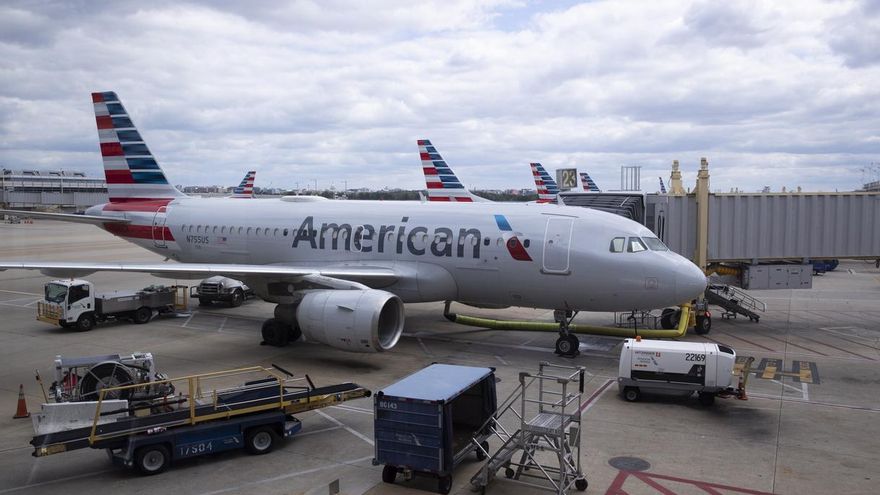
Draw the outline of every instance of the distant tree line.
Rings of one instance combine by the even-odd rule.
[[[350,192],[343,194],[337,191],[324,190],[317,193],[317,195],[330,199],[376,200],[399,201],[420,199],[420,192],[427,198],[426,191],[396,190],[368,191],[369,192]],[[474,193],[489,200],[499,202],[520,202],[533,201],[537,199],[537,194],[531,194],[527,195],[504,193],[500,193],[485,191],[474,191]],[[291,195],[295,194],[293,191],[282,193],[286,195]],[[312,192],[309,194],[316,194]]]

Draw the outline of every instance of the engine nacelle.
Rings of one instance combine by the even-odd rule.
[[[403,330],[405,317],[403,303],[399,297],[387,291],[371,289],[367,290],[323,290],[306,293],[299,305],[296,314],[298,325],[307,339],[317,341],[349,352],[379,352],[391,349],[398,341]]]

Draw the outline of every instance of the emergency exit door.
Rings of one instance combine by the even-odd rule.
[[[566,275],[570,273],[570,248],[573,224],[573,219],[566,217],[550,217],[547,222],[544,241],[543,252],[543,272],[548,273],[562,274]]]

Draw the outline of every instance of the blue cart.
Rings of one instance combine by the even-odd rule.
[[[483,460],[487,456],[489,431],[480,430],[495,413],[497,405],[494,368],[433,364],[378,392],[374,397],[375,423],[375,452],[374,465],[384,464],[383,481],[393,483],[400,472],[408,479],[416,473],[438,477],[438,492],[445,494],[451,490],[453,469],[470,453],[475,452],[478,460]]]

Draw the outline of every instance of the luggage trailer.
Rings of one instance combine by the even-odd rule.
[[[105,449],[114,464],[135,468],[143,474],[151,475],[161,473],[175,460],[243,447],[253,454],[269,453],[281,439],[295,435],[301,428],[301,422],[293,414],[334,405],[349,400],[371,396],[371,391],[354,383],[315,387],[308,376],[295,378],[285,371],[286,376],[273,369],[262,367],[251,367],[146,383],[105,388],[100,391],[91,426],[53,432],[32,437],[33,456],[40,457],[84,448]],[[172,384],[178,390],[185,389],[187,394],[157,395],[133,403],[109,399],[125,391],[136,391],[139,387]],[[249,376],[253,379],[241,385],[221,388],[227,383]],[[210,383],[218,387],[204,393]]]

